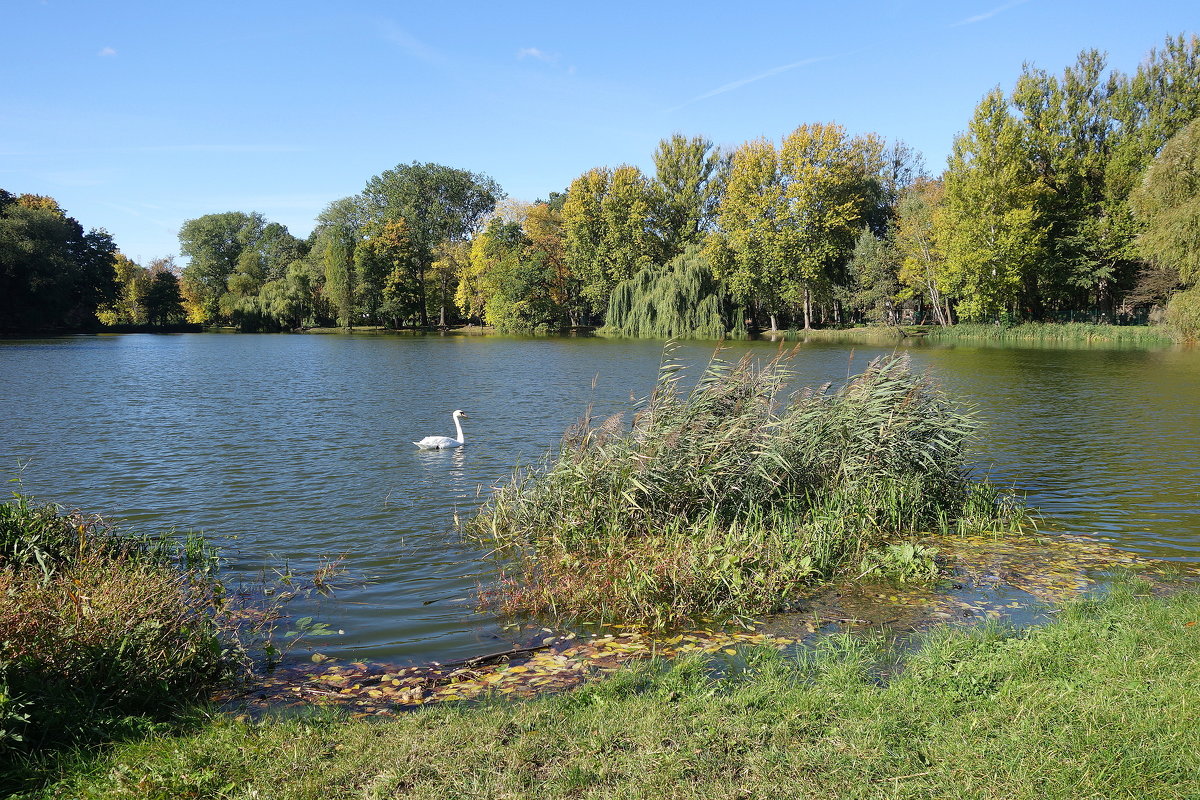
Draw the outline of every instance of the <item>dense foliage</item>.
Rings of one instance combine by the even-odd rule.
[[[214,560],[199,541],[124,536],[99,519],[35,503],[20,494],[0,506],[0,696],[0,764],[16,752],[112,737],[128,714],[159,718],[182,703],[201,700],[241,662],[239,653],[222,635],[220,614],[221,588],[211,574]]]
[[[1023,515],[992,487],[971,477],[965,446],[974,429],[970,416],[955,408],[924,376],[912,373],[905,357],[880,358],[835,391],[827,386],[789,394],[793,375],[784,353],[759,368],[747,357],[734,365],[715,359],[693,388],[686,389],[677,363],[664,363],[657,386],[626,431],[617,417],[570,432],[555,460],[543,469],[517,475],[466,525],[466,531],[506,557],[509,573],[498,592],[498,602],[509,611],[543,612],[670,624],[692,615],[755,613],[781,608],[806,582],[830,574],[871,547],[923,531],[1013,525]]]
[[[1194,333],[1200,310],[1195,288],[1200,245],[1191,233],[1187,162],[1195,143],[1171,141],[1200,116],[1200,37],[1169,36],[1131,75],[1108,70],[1104,54],[1088,49],[1058,75],[1028,64],[1008,92],[998,87],[983,96],[940,175],[930,175],[913,149],[875,133],[853,134],[834,122],[803,123],[776,142],[763,137],[723,151],[702,135],[665,137],[652,155],[653,174],[628,164],[590,168],[545,202],[505,202],[501,188],[486,175],[432,163],[401,164],[368,180],[361,193],[328,204],[305,240],[254,212],[218,212],[187,221],[180,230],[180,252],[188,260],[175,295],[163,268],[142,269],[120,259],[103,231],[86,234],[47,197],[0,195],[0,329],[80,325],[98,312],[106,323],[173,322],[183,309],[191,322],[234,325],[244,330],[280,330],[314,326],[487,324],[505,331],[544,331],[602,323],[618,334],[710,336],[760,329],[876,323],[1138,322],[1167,315],[1184,334]],[[707,305],[663,314],[676,301]]]
[[[117,288],[113,265],[116,248],[110,236],[103,230],[84,231],[80,223],[65,213],[52,198],[28,194],[16,196],[0,188],[0,332],[42,329],[85,327],[94,323],[97,307],[116,298]]]

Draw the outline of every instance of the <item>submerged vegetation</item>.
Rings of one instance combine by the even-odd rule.
[[[920,532],[1012,528],[1025,520],[1025,513],[1010,497],[971,473],[966,446],[976,427],[970,415],[956,408],[924,375],[912,372],[907,356],[880,357],[838,389],[827,386],[794,392],[788,352],[759,366],[749,356],[734,364],[714,358],[693,388],[686,389],[680,365],[667,359],[655,388],[626,432],[618,416],[569,432],[556,459],[542,469],[516,474],[464,528],[467,534],[487,542],[506,558],[509,571],[492,598],[504,610],[669,625],[691,616],[766,612],[785,607],[806,584],[830,575],[870,549]]]
[[[224,592],[214,576],[215,558],[201,540],[126,536],[99,519],[36,503],[21,494],[0,506],[0,765],[22,752],[116,737],[131,718],[164,719],[183,704],[204,700],[242,665],[243,652],[233,643],[220,613]]]

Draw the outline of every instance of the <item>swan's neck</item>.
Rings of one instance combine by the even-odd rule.
[[[454,415],[454,422],[456,427],[457,433],[457,440],[461,445],[464,441],[464,436],[459,417]]]

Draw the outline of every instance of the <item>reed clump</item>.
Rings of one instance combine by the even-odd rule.
[[[1014,325],[962,323],[947,327],[933,327],[928,330],[930,340],[947,341],[964,340],[1047,342],[1073,344],[1108,343],[1138,345],[1156,345],[1171,344],[1174,340],[1174,331],[1166,326],[1156,325],[1119,325],[1078,322],[1058,323],[1028,322]]]
[[[134,715],[157,720],[184,703],[202,699],[243,664],[243,655],[222,619],[223,591],[215,576],[216,558],[198,538],[146,537],[121,534],[101,519],[34,502],[18,494],[0,506],[0,759],[18,752],[107,739]]]
[[[505,561],[503,580],[485,597],[503,610],[666,626],[694,617],[767,612],[785,607],[805,585],[830,576],[873,547],[926,531],[1015,527],[1027,519],[1020,505],[971,471],[966,448],[977,427],[970,414],[957,407],[902,355],[879,357],[846,383],[794,391],[793,350],[757,365],[750,355],[733,364],[715,357],[690,389],[680,364],[666,358],[654,389],[627,430],[618,416],[596,424],[586,420],[567,434],[557,457],[541,468],[515,474],[464,527],[466,534],[492,546]]]

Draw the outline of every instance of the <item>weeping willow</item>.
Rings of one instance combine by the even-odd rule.
[[[642,338],[673,338],[718,339],[731,335],[744,335],[745,329],[738,309],[731,309],[722,286],[713,275],[708,260],[702,256],[698,247],[690,246],[687,250],[664,265],[653,265],[643,268],[632,277],[617,284],[611,295],[605,322],[605,333]]]

